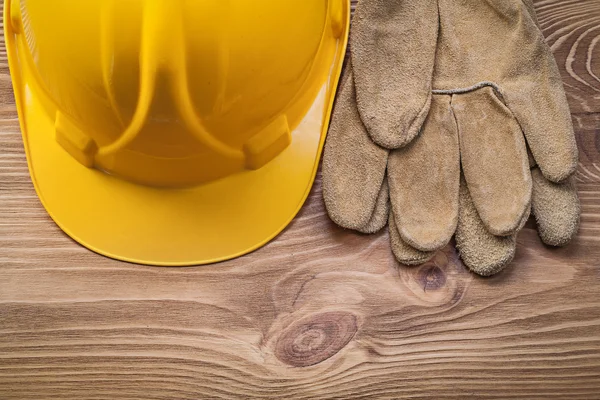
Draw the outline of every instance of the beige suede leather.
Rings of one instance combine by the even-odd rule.
[[[547,179],[556,182],[564,180],[574,173],[577,166],[577,149],[569,110],[561,79],[556,62],[532,14],[531,2],[527,5],[521,0],[490,0],[484,1],[462,0],[438,0],[440,13],[440,31],[433,83],[434,90],[453,90],[470,87],[483,82],[493,83],[498,89],[506,105],[515,116],[524,133],[536,162]]]
[[[358,5],[352,22],[351,41],[351,55],[354,71],[358,108],[363,121],[374,142],[384,147],[392,149],[401,147],[409,143],[418,133],[428,113],[431,96],[432,78],[438,30],[438,15],[437,0],[361,0]]]
[[[403,0],[361,0],[353,24],[351,60],[346,67],[324,152],[323,171],[323,192],[328,213],[339,226],[368,233],[380,230],[388,219],[392,251],[399,262],[411,265],[426,262],[455,235],[457,247],[465,264],[477,274],[488,276],[500,271],[510,263],[516,251],[516,235],[533,212],[537,221],[540,236],[545,243],[556,246],[568,243],[578,230],[580,209],[573,177],[578,157],[569,110],[556,64],[541,32],[530,0],[429,0],[418,2]]]
[[[562,183],[557,184],[547,180],[538,168],[532,169],[533,183],[533,195],[532,210],[537,222],[538,230],[540,236],[544,243],[553,246],[563,246],[569,243],[578,231],[580,219],[580,205],[575,184],[575,180],[573,176]]]
[[[488,231],[480,218],[469,193],[465,180],[461,178],[460,197],[460,210],[458,227],[456,231],[456,245],[462,260],[473,272],[483,276],[490,276],[504,269],[513,259],[516,251],[516,234],[502,237],[495,236]]]
[[[435,96],[434,106],[428,118],[428,129],[424,130],[419,139],[407,147],[391,151],[379,146],[371,141],[356,106],[353,66],[353,62],[348,62],[345,68],[323,156],[323,195],[329,216],[339,226],[365,233],[374,233],[385,225],[389,203],[385,200],[389,197],[396,214],[397,230],[404,243],[424,252],[434,251],[446,246],[454,233],[458,220],[458,187],[460,168],[456,123],[449,106],[450,96]],[[385,183],[386,168],[390,169],[387,175],[391,195],[387,195],[388,187]]]
[[[526,145],[519,125],[511,113],[498,98],[491,87],[484,87],[471,92],[453,95],[452,108],[456,117],[460,138],[460,152],[462,160],[462,166],[470,195],[487,230],[494,235],[505,236],[515,233],[520,223],[530,208],[532,189],[532,184]]]
[[[478,274],[487,275],[498,272],[510,262],[514,235],[524,223],[532,206],[541,238],[550,245],[565,244],[576,234],[579,218],[579,204],[574,186],[568,183],[577,166],[578,154],[569,109],[556,62],[541,32],[530,0],[438,0],[440,28],[433,83],[434,93],[454,93],[452,104],[459,128],[461,163],[465,178],[461,193],[460,214],[456,240],[464,263]],[[527,146],[539,168],[530,173]],[[479,218],[473,218],[475,209]]]
[[[388,164],[388,177],[393,210],[398,232],[403,241],[416,249],[428,252],[437,250],[443,247],[449,242],[455,231],[458,219],[458,192],[460,172],[459,142],[456,121],[450,105],[451,96],[435,95],[425,124],[418,138],[404,148],[393,151],[390,156]]]
[[[360,232],[369,234],[378,232],[386,225],[390,209],[389,196],[389,189],[387,179],[384,179],[381,190],[378,195],[373,213],[369,222],[357,230]]]
[[[368,233],[375,231],[377,226],[371,223],[377,204],[382,202],[381,193],[385,176],[389,151],[372,142],[359,116],[356,104],[352,65],[350,61],[345,67],[324,151],[322,170],[324,200],[330,218],[337,224],[342,227]],[[385,225],[388,216],[384,216],[381,228]],[[388,196],[384,196],[386,205]]]
[[[424,252],[416,249],[407,244],[401,237],[394,219],[394,213],[389,213],[389,230],[391,249],[396,259],[401,263],[409,266],[422,264],[430,260],[435,255],[435,251],[429,252]]]

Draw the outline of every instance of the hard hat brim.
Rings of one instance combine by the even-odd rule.
[[[24,122],[25,129],[24,140],[31,177],[40,200],[53,220],[73,239],[97,253],[120,260],[150,265],[190,265],[212,263],[237,257],[261,247],[280,233],[297,214],[310,192],[318,166],[323,141],[325,96],[323,92],[306,118],[294,132],[292,144],[274,160],[259,170],[247,171],[204,185],[182,189],[156,188],[135,184],[97,170],[83,166],[67,153],[54,139],[54,125],[40,101],[25,87]]]

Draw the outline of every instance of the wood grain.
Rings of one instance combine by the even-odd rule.
[[[0,54],[0,399],[206,399],[210,398],[319,399],[331,398],[532,399],[600,399],[600,0],[537,0],[540,23],[558,61],[567,90],[581,152],[581,163],[577,176],[583,208],[581,233],[571,246],[554,250],[541,244],[531,220],[519,238],[519,252],[511,268],[488,280],[475,277],[466,271],[452,246],[439,253],[432,262],[416,269],[398,265],[391,254],[386,233],[366,237],[340,229],[328,220],[323,207],[319,178],[305,207],[288,229],[274,242],[247,257],[213,266],[186,268],[155,268],[116,262],[92,253],[71,241],[53,224],[37,200],[27,170],[11,88],[4,45]]]

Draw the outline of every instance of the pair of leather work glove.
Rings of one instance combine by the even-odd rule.
[[[351,56],[345,68],[324,152],[323,167],[323,188],[326,207],[332,220],[342,227],[372,234],[388,224],[393,253],[400,263],[411,265],[425,263],[454,236],[463,262],[475,273],[486,276],[499,272],[512,261],[516,250],[516,236],[532,212],[536,218],[539,235],[546,244],[556,246],[566,245],[578,231],[580,208],[573,176],[578,162],[578,153],[569,110],[558,67],[539,27],[531,0],[361,0],[354,16],[351,37]]]

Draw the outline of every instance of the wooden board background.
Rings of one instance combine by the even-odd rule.
[[[121,263],[98,256],[75,244],[54,225],[37,200],[27,171],[3,43],[0,55],[0,399],[146,399],[285,398],[292,399],[355,398],[600,399],[600,0],[542,0],[535,2],[543,29],[561,67],[581,151],[581,163],[577,176],[583,208],[580,236],[565,249],[551,249],[541,245],[531,220],[519,238],[519,252],[513,265],[495,278],[481,279],[469,274],[461,264],[454,249],[450,245],[431,262],[417,269],[397,265],[389,251],[387,234],[363,236],[336,228],[324,213],[319,179],[302,213],[279,238],[261,250],[237,260],[208,267],[163,269]]]

